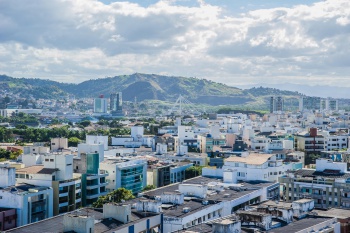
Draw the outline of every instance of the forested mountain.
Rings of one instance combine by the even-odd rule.
[[[174,101],[181,95],[185,97],[192,102],[213,105],[239,105],[259,102],[264,101],[271,95],[279,95],[291,97],[295,97],[300,95],[298,92],[284,91],[274,88],[265,88],[261,87],[244,90],[208,80],[203,79],[180,77],[136,73],[131,75],[126,75],[90,80],[78,84],[62,83],[50,80],[27,78],[14,78],[4,75],[0,75],[0,88],[2,92],[11,92],[15,94],[19,94],[24,97],[29,96],[36,98],[60,98],[68,94],[74,94],[77,98],[88,97],[96,97],[103,93],[106,96],[114,92],[123,92],[123,100],[129,101],[133,101],[136,97],[138,101],[149,100]]]

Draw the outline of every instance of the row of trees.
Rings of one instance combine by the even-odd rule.
[[[84,127],[80,130],[74,130],[70,129],[71,125],[66,125],[61,127],[47,128],[36,128],[28,127],[22,124],[18,124],[15,128],[11,129],[11,128],[0,127],[0,142],[16,142],[16,138],[21,138],[22,142],[26,143],[37,142],[50,142],[51,138],[62,137],[70,139],[71,146],[73,146],[80,142],[81,140],[85,140],[87,134],[92,135],[106,135],[110,137],[121,135],[128,135],[131,133],[129,128],[113,128],[107,129],[89,130],[85,130]]]
[[[14,114],[10,117],[4,117],[0,116],[0,122],[6,122],[11,123],[16,125],[19,124],[20,124],[38,125],[39,121],[35,116],[26,114],[21,112],[17,114]]]

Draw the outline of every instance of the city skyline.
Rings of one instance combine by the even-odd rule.
[[[350,21],[350,3],[344,0],[312,1],[294,1],[290,3],[274,1],[251,1],[247,2],[239,1],[230,2],[222,1],[135,1],[123,2],[86,0],[82,1],[42,1],[30,2],[12,1],[0,1],[0,64],[0,73],[15,77],[27,77],[42,78],[65,82],[81,82],[85,80],[138,72],[191,77],[204,78],[234,86],[264,83],[274,85],[281,83],[350,87],[348,46]]]

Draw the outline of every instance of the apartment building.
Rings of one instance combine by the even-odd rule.
[[[315,207],[318,208],[324,209],[336,207],[337,208],[350,208],[350,174],[347,170],[347,164],[342,162],[335,162],[330,159],[316,159],[316,169],[302,169],[289,172],[285,175],[279,178],[279,182],[284,186],[283,198],[287,201],[292,201],[307,197],[315,199]]]
[[[246,152],[239,156],[232,156],[224,160],[224,164],[221,169],[214,167],[203,168],[202,171],[203,176],[216,177],[221,177],[225,176],[225,171],[229,170],[233,172],[235,180],[244,181],[255,181],[253,180],[276,182],[280,176],[284,175],[289,170],[294,170],[302,168],[302,161],[290,162],[285,162],[281,159],[278,159],[276,154],[266,154],[250,153]]]
[[[176,163],[165,163],[154,164],[148,165],[147,174],[147,185],[153,185],[157,187],[160,187],[179,182],[181,182],[186,179],[185,178],[185,170],[190,167],[194,165],[193,164],[189,162],[180,162]]]
[[[307,132],[299,133],[295,135],[294,136],[294,144],[295,150],[300,151],[304,151],[307,153],[311,153],[318,154],[322,151],[324,150],[325,142],[325,138],[322,134],[318,133],[316,128],[312,128]]]
[[[106,187],[108,184],[106,178],[108,175],[106,171],[99,169],[99,158],[100,158],[99,154],[93,153],[81,153],[79,157],[74,158],[73,161],[74,172],[81,174],[81,192],[82,206],[88,206],[92,204],[97,201],[98,197],[102,196],[107,194]]]
[[[106,187],[106,191],[109,192],[122,187],[132,191],[134,195],[141,192],[143,188],[147,185],[147,164],[146,160],[141,159],[125,158],[114,158],[112,159],[106,159],[100,163],[100,168],[106,171],[108,175],[106,178],[108,184]]]
[[[349,144],[349,134],[347,133],[332,133],[325,137],[324,144],[325,142],[324,149],[324,150],[329,151],[336,150],[340,150],[347,149]]]
[[[258,203],[271,198],[278,198],[279,188],[279,184],[266,182],[244,183],[239,184],[235,183],[231,183],[227,180],[221,181],[217,179],[204,177],[196,177],[182,182],[181,184],[174,184],[153,190],[141,193],[139,198],[125,202],[128,203],[135,203],[142,202],[145,207],[161,211],[163,215],[164,232],[174,232],[212,220],[222,217],[230,215],[239,209],[249,205]]]
[[[7,165],[2,165],[0,168],[1,181],[0,179],[0,205],[3,211],[7,211],[5,208],[15,209],[15,215],[12,210],[5,215],[6,225],[1,225],[1,228],[11,228],[15,226],[20,226],[42,220],[48,217],[53,217],[53,192],[52,188],[39,185],[33,185],[20,182],[16,184],[15,173],[15,168],[12,168]]]
[[[16,181],[19,183],[24,183],[41,186],[52,187],[53,191],[53,214],[55,215],[74,210],[77,208],[81,207],[81,175],[77,174],[73,174],[73,155],[56,153],[42,155],[42,164],[25,167],[16,171]]]
[[[87,233],[111,233],[115,232],[122,233],[166,233],[163,228],[163,214],[156,210],[147,208],[141,204],[145,204],[141,202],[137,203],[133,206],[129,204],[119,204],[113,203],[105,204],[102,209],[87,208],[83,208],[76,211],[49,218],[39,222],[21,227],[15,228],[6,232],[13,233],[44,232],[64,232]]]

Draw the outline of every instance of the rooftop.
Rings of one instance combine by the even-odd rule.
[[[269,160],[269,158],[270,158],[276,154],[263,154],[251,153],[253,154],[249,154],[247,157],[243,157],[233,156],[228,158],[224,161],[231,162],[237,162],[249,164],[254,165],[259,165],[263,164]]]
[[[350,177],[350,173],[335,173],[323,172],[317,171],[314,169],[300,169],[296,171],[291,171],[295,176],[310,177],[316,177],[333,178],[348,178]]]
[[[280,233],[293,232],[297,232],[322,223],[331,219],[333,218],[311,216],[289,224],[283,227],[272,229],[268,231],[271,233]]]
[[[261,182],[256,182],[254,183],[241,183],[237,185],[229,187],[225,187],[222,191],[217,191],[209,189],[208,188],[207,197],[204,199],[209,202],[205,205],[202,204],[203,199],[196,197],[185,197],[184,203],[180,205],[170,205],[163,209],[163,214],[166,216],[180,217],[184,217],[193,213],[194,212],[199,211],[206,208],[211,205],[224,201],[234,200],[254,192],[264,187],[267,187],[273,185],[273,183]],[[143,198],[153,199],[157,196],[160,196],[165,193],[173,192],[177,192],[179,188],[179,184],[178,183],[151,190],[143,193]],[[204,177],[200,176],[201,177],[197,177],[183,181],[182,184],[213,185],[222,185],[221,180],[213,178]],[[183,212],[183,208],[188,207],[190,208],[188,212]],[[136,199],[129,201],[134,203]]]
[[[350,218],[350,210],[346,209],[334,208],[333,208],[326,210],[314,209],[313,212],[315,212],[318,216],[327,217],[332,217],[340,219],[346,219]]]
[[[119,229],[126,227],[139,221],[146,217],[151,216],[145,214],[132,211],[130,222],[125,224],[112,218],[110,219],[103,219],[103,214],[102,209],[84,208],[65,214],[70,214],[76,216],[94,216],[95,220],[95,227],[94,232],[99,232],[110,233],[115,232]],[[41,221],[16,228],[6,231],[7,232],[26,233],[49,232],[63,232],[64,226],[63,221],[65,213],[57,216],[46,219]]]
[[[33,185],[22,183],[20,183],[13,186],[9,186],[5,188],[0,188],[0,191],[14,192],[18,194],[24,194],[30,192],[30,190],[46,190],[51,188],[47,187]]]
[[[33,166],[27,167],[20,169],[16,170],[16,173],[23,174],[47,174],[51,175],[52,174],[56,171],[58,171],[58,169],[50,168],[45,168],[44,165],[35,165]]]

